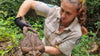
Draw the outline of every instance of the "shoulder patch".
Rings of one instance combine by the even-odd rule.
[[[52,5],[48,4],[46,5],[51,8],[55,6],[56,5]]]

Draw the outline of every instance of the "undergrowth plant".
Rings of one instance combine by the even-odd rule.
[[[84,35],[82,36],[80,41],[78,45],[75,45],[77,46],[73,49],[72,54],[74,56],[91,56],[88,52],[87,50],[91,48],[90,47],[89,45],[95,41],[93,37],[95,36],[95,32],[94,34],[91,30],[88,34],[90,35]]]
[[[73,49],[72,54],[73,56],[100,56],[100,53],[90,54],[88,51],[89,49],[91,49],[90,45],[91,45],[91,43],[94,43],[95,42],[98,46],[100,46],[100,43],[99,42],[100,42],[100,37],[97,36],[98,33],[100,32],[100,22],[97,22],[96,25],[98,29],[97,29],[96,33],[93,33],[92,31],[88,32],[88,35],[84,35],[81,37],[81,39],[78,45],[76,45],[76,47]],[[93,47],[92,48],[93,48]]]
[[[1,56],[2,56],[6,53],[12,50],[12,48],[17,47],[19,46],[19,42],[22,38],[23,40],[23,34],[19,32],[22,31],[17,27],[16,26],[14,23],[13,19],[14,21],[14,18],[13,17],[9,17],[9,18],[6,19],[8,20],[5,20],[1,18],[0,19],[0,42],[3,43],[1,42],[6,42],[7,44],[12,43],[12,45],[8,45],[5,49],[4,51],[4,49],[0,49],[0,52]]]

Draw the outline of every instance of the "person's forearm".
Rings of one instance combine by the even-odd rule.
[[[51,46],[45,46],[45,51],[46,53],[54,55],[59,54],[61,53],[59,49]]]
[[[35,1],[31,0],[27,0],[23,2],[19,9],[18,13],[16,17],[20,17],[21,16],[22,17],[28,12],[30,8],[34,9],[35,5]]]

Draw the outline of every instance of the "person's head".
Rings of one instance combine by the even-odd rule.
[[[69,24],[73,21],[75,17],[77,17],[79,21],[79,23],[84,24],[86,16],[85,15],[86,12],[85,7],[85,0],[61,0],[61,8],[60,12],[62,20],[61,18],[61,20],[63,25],[68,24]]]

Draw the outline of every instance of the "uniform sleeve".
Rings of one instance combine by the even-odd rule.
[[[81,36],[82,35],[78,33],[74,33],[72,34],[67,38],[71,37],[69,38],[71,39],[69,39],[64,42],[60,44],[59,43],[59,48],[61,52],[67,56],[71,54],[71,52],[76,45],[75,44],[76,40],[80,38]]]
[[[35,10],[38,16],[39,15],[46,17],[48,14],[50,9],[54,7],[54,5],[47,4],[39,1],[37,1],[35,6]]]

